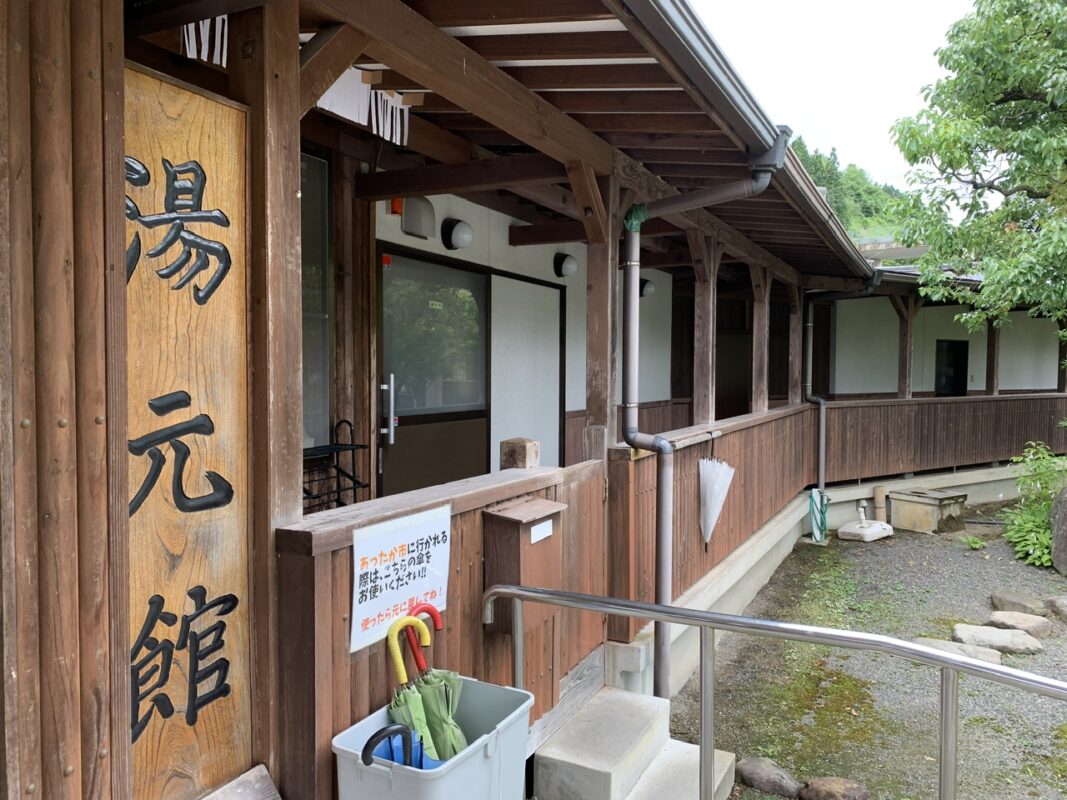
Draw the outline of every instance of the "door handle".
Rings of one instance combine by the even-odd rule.
[[[396,421],[395,406],[395,373],[390,373],[387,383],[380,384],[380,388],[386,394],[385,403],[387,412],[386,417],[386,425],[380,429],[380,433],[386,437],[386,443],[390,445],[395,444]]]

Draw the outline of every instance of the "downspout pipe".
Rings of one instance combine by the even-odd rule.
[[[673,570],[673,518],[674,444],[660,435],[641,432],[639,428],[639,335],[640,229],[645,220],[755,196],[769,187],[773,173],[783,165],[791,130],[782,127],[773,148],[753,162],[751,177],[723,185],[632,206],[626,213],[623,252],[623,439],[632,448],[657,453],[656,584],[656,602],[665,605],[673,604],[672,574]],[[654,695],[663,698],[670,698],[670,631],[668,623],[656,622],[654,637]]]
[[[863,289],[849,292],[831,292],[817,291],[808,293],[805,326],[805,368],[804,395],[806,402],[818,406],[818,456],[817,487],[821,495],[825,492],[826,476],[826,399],[813,393],[813,359],[814,305],[816,300],[823,302],[863,298],[870,296],[881,281],[882,273],[877,272],[869,279]]]

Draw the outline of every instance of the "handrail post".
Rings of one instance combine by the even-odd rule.
[[[941,672],[940,699],[940,772],[939,795],[940,800],[957,800],[958,736],[959,696],[959,673],[950,667],[942,667]]]
[[[525,689],[524,679],[525,663],[523,599],[516,597],[512,601],[512,610],[513,664],[513,683],[515,688]]]
[[[714,800],[715,788],[715,743],[714,720],[715,705],[714,696],[715,666],[714,639],[714,628],[702,626],[699,628],[700,638],[700,735],[699,796],[700,800]]]

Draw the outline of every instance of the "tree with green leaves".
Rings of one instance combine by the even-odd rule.
[[[969,305],[961,320],[973,328],[1003,320],[1012,309],[1025,306],[1032,314],[1067,323],[1067,3],[1062,0],[976,0],[974,12],[952,26],[937,59],[949,74],[924,90],[927,107],[914,117],[900,120],[893,129],[896,143],[911,165],[914,190],[904,201],[903,240],[930,246],[922,259],[924,292],[934,299]],[[960,275],[981,274],[981,286],[958,281]]]

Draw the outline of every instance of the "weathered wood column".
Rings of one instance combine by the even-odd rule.
[[[299,10],[297,0],[276,0],[268,5],[230,16],[229,68],[232,93],[250,107],[251,258],[252,398],[252,481],[254,485],[252,591],[254,701],[252,755],[277,775],[281,736],[305,736],[309,732],[281,724],[279,713],[278,659],[279,647],[276,604],[275,529],[302,517],[302,394],[300,337],[292,334],[301,327],[300,205]]]
[[[767,269],[761,266],[749,265],[753,291],[752,338],[752,383],[750,409],[752,413],[768,411],[769,406],[768,384],[770,292],[773,281]]]
[[[715,237],[709,237],[690,229],[687,233],[695,278],[694,290],[692,403],[693,425],[710,424],[715,418],[716,370],[717,282],[722,253],[722,246]]]
[[[789,321],[789,364],[788,401],[789,405],[797,405],[803,401],[803,390],[804,346],[803,293],[800,287],[795,285],[787,286],[790,312]]]
[[[1060,321],[1058,325],[1060,336],[1060,341],[1058,351],[1057,388],[1057,392],[1062,393],[1067,393],[1067,337],[1067,321]]]
[[[891,295],[890,300],[898,316],[899,324],[898,369],[898,386],[897,397],[906,399],[912,397],[912,357],[914,333],[914,322],[923,304],[922,299],[914,295],[900,296]]]
[[[987,326],[986,365],[985,395],[999,395],[999,365],[1000,343],[1000,328],[989,322]]]
[[[586,361],[586,385],[587,395],[583,455],[584,459],[603,459],[606,455],[606,448],[616,441],[617,431],[616,378],[617,373],[616,350],[617,313],[616,306],[619,281],[619,233],[621,225],[621,213],[617,180],[613,176],[604,181],[605,203],[609,232],[602,243],[590,243],[587,248]]]

